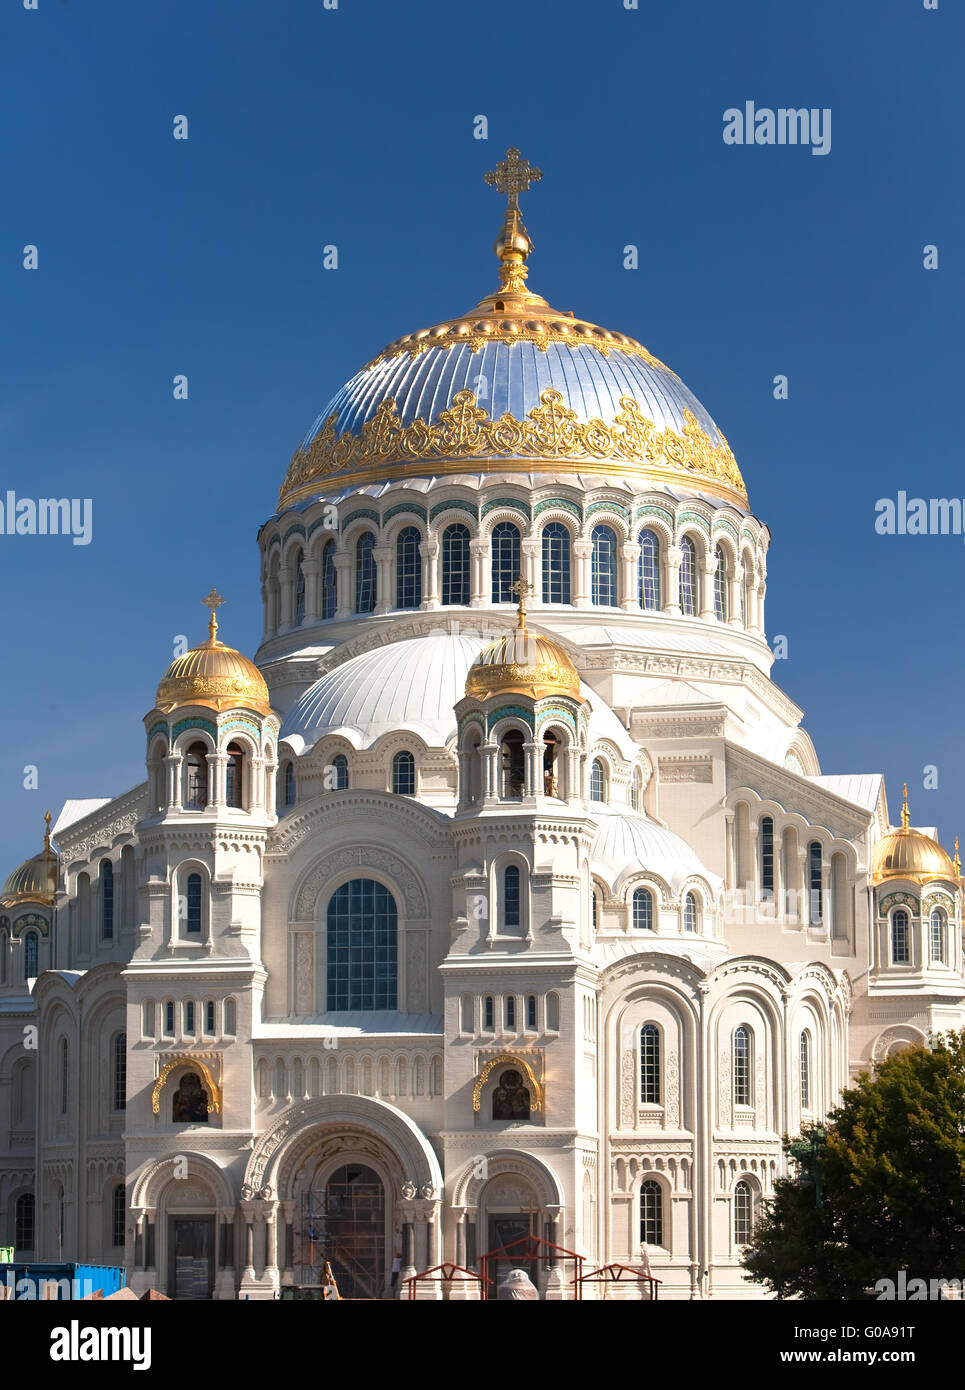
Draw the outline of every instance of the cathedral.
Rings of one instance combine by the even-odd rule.
[[[130,1287],[194,1299],[279,1298],[317,1290],[328,1263],[344,1296],[490,1297],[507,1246],[543,1252],[526,1269],[543,1299],[579,1296],[578,1273],[648,1262],[664,1299],[761,1297],[742,1275],[741,1254],[784,1166],[781,1138],[824,1116],[854,1074],[937,1031],[965,1025],[960,865],[904,804],[894,825],[879,773],[823,773],[799,708],[772,679],[764,613],[769,536],[723,433],[678,376],[634,339],[553,308],[527,285],[532,249],[518,198],[541,176],[513,149],[487,179],[508,201],[497,243],[498,286],[463,314],[395,339],[337,391],[295,451],[259,540],[265,630],[253,660],[226,644],[231,624],[211,591],[207,638],[175,659],[144,699],[145,780],[117,797],[71,799],[0,892],[0,1240],[24,1260],[123,1264]],[[407,1280],[442,1265],[473,1272],[457,1280]],[[605,1277],[586,1283],[586,1297],[612,1292]]]

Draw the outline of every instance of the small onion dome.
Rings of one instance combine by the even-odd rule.
[[[879,843],[876,850],[874,876],[875,881],[892,878],[902,878],[922,882],[937,879],[958,880],[959,875],[949,855],[935,839],[910,826],[907,796],[907,785],[905,785],[901,828],[886,835]]]
[[[50,815],[49,810],[45,817],[47,829],[42,853],[22,863],[7,879],[0,894],[0,906],[7,908],[26,903],[36,903],[49,906],[54,902],[57,889],[57,856],[50,846]]]
[[[482,651],[466,677],[466,695],[484,700],[493,695],[515,693],[539,699],[555,695],[565,696],[582,703],[579,676],[571,660],[562,647],[548,638],[531,632],[525,627],[525,583],[516,582],[519,595],[518,626],[506,636],[499,638]]]
[[[156,701],[157,707],[167,713],[181,706],[203,706],[219,711],[234,708],[252,709],[264,715],[271,713],[268,688],[259,670],[250,659],[216,639],[217,625],[215,609],[223,600],[213,591],[203,602],[211,609],[208,640],[175,659],[168,668],[158,687]]]

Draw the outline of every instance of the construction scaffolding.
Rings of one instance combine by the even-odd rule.
[[[292,1274],[295,1288],[310,1290],[324,1285],[326,1265],[336,1278],[341,1297],[347,1299],[377,1299],[382,1297],[386,1270],[384,1189],[381,1182],[361,1166],[353,1165],[334,1173],[323,1191],[311,1191],[301,1197],[293,1227]]]

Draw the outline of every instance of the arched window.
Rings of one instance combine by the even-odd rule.
[[[946,964],[947,946],[947,938],[946,919],[944,914],[941,910],[936,908],[931,912],[930,921],[930,959],[932,964]]]
[[[751,1078],[752,1074],[751,1059],[751,1031],[743,1024],[734,1029],[732,1046],[733,1054],[733,1075],[734,1105],[747,1106],[752,1105]]]
[[[639,588],[639,596],[641,607],[648,611],[658,611],[661,606],[661,577],[660,573],[661,561],[660,542],[655,532],[649,529],[644,529],[639,534],[638,540],[641,548],[638,566]]]
[[[204,1006],[204,1032],[210,1036],[215,1034],[216,1028],[216,1018],[215,1001],[210,999],[205,1001]]]
[[[474,1001],[472,995],[465,995],[461,997],[460,1014],[460,1028],[463,1033],[471,1034],[474,1030]]]
[[[69,1060],[69,1044],[66,1037],[61,1039],[60,1050],[60,1111],[61,1115],[67,1114],[69,1103],[69,1077],[70,1073]]]
[[[113,866],[111,860],[103,860],[100,867],[101,911],[102,939],[107,940],[113,939],[114,933],[114,881]]]
[[[735,1185],[733,1206],[734,1218],[734,1245],[745,1246],[750,1244],[752,1237],[753,1215],[753,1205],[752,1194],[749,1184],[745,1181],[740,1181]]]
[[[155,1034],[155,1005],[153,1000],[148,999],[142,1002],[142,1036],[149,1039],[153,1039]]]
[[[362,1010],[397,1009],[397,904],[385,885],[370,879],[359,878],[344,884],[332,895],[327,908],[327,1009],[332,1010]]]
[[[126,1109],[126,1066],[127,1062],[126,1053],[127,1048],[126,1033],[121,1033],[116,1035],[113,1041],[113,1111],[121,1111]]]
[[[24,981],[37,977],[39,972],[38,965],[38,935],[34,932],[27,932],[23,938],[24,962]]]
[[[643,807],[643,781],[641,772],[639,768],[633,771],[630,790],[631,808],[635,811],[641,811]]]
[[[679,578],[680,594],[680,608],[684,615],[696,616],[698,609],[698,591],[696,546],[691,536],[684,536],[680,541],[681,561]]]
[[[470,533],[467,527],[459,523],[447,526],[442,537],[442,604],[467,606],[470,601]]]
[[[171,1115],[173,1123],[208,1123],[208,1106],[210,1102],[209,1094],[202,1084],[201,1079],[197,1072],[188,1071],[183,1073],[173,1094]]]
[[[320,570],[320,617],[324,620],[329,620],[334,617],[337,604],[337,578],[335,565],[336,545],[335,539],[331,539],[323,546]]]
[[[302,552],[298,550],[295,560],[294,614],[293,619],[295,627],[304,623],[306,608],[306,591]]]
[[[722,544],[718,544],[715,549],[715,556],[717,564],[714,579],[715,614],[718,620],[723,623],[727,621],[729,616],[729,600],[727,551]]]
[[[186,933],[200,935],[202,931],[202,876],[198,873],[192,873],[187,876],[186,883]]]
[[[186,1001],[184,1005],[184,1036],[193,1036],[195,1032],[195,1006],[194,1001]]]
[[[224,1001],[224,1014],[223,1031],[226,1036],[235,1036],[236,1032],[236,1004],[234,998],[229,998]]]
[[[607,782],[605,763],[600,759],[594,759],[591,765],[590,780],[590,801],[605,802]]]
[[[521,799],[525,791],[525,755],[523,734],[518,729],[509,729],[503,736],[500,746],[500,766],[502,786],[501,796],[505,799]]]
[[[633,928],[639,930],[653,930],[653,895],[648,889],[640,888],[634,891],[632,903],[633,917]]]
[[[770,816],[761,817],[760,826],[761,884],[762,893],[773,897],[774,891],[774,822]]]
[[[606,525],[597,525],[591,531],[592,555],[591,585],[592,603],[596,606],[617,606],[617,543],[616,536],[612,528]]]
[[[491,537],[492,587],[492,603],[507,603],[515,601],[516,596],[512,591],[512,586],[520,576],[520,555],[521,545],[520,532],[517,526],[510,522],[505,521],[497,524],[493,529]]]
[[[175,1028],[175,1007],[173,1001],[167,1000],[164,1005],[164,1032],[165,1036],[173,1036]]]
[[[185,757],[185,773],[184,808],[191,810],[204,810],[208,802],[208,769],[206,744],[195,741],[187,750]]]
[[[755,581],[753,559],[749,552],[745,552],[743,560],[743,577],[741,587],[741,614],[742,622],[746,628],[750,617]]]
[[[504,1002],[505,1029],[510,1031],[514,1031],[516,1026],[516,1000],[514,995],[506,995]]]
[[[527,1030],[535,1031],[537,1027],[537,998],[534,994],[527,997],[526,1012],[526,1026]]]
[[[544,603],[570,603],[570,532],[561,522],[550,522],[543,528],[541,541],[542,547],[542,598]]]
[[[659,1183],[653,1180],[648,1180],[642,1184],[640,1192],[640,1240],[644,1245],[663,1245],[663,1210],[662,1191]]]
[[[822,847],[819,842],[815,841],[809,844],[809,881],[810,925],[821,925],[823,918],[823,890]]]
[[[392,790],[394,794],[411,796],[415,794],[415,762],[413,754],[406,749],[395,754],[392,765]]]
[[[685,932],[698,932],[700,915],[698,898],[692,891],[686,894],[684,905],[684,920],[683,924]]]
[[[640,1101],[645,1104],[661,1104],[660,1085],[660,1037],[658,1028],[652,1022],[642,1026],[640,1038]]]
[[[421,534],[416,527],[408,526],[399,532],[396,543],[396,607],[400,609],[418,608],[422,601],[422,568],[420,552]]]
[[[558,756],[560,749],[560,742],[557,736],[551,732],[546,732],[543,737],[543,793],[548,796],[557,797],[561,796],[559,773],[562,763]]]
[[[361,614],[373,612],[376,606],[377,596],[377,570],[374,554],[376,541],[374,533],[366,531],[356,541],[356,611]]]
[[[802,1110],[810,1110],[811,1098],[811,1037],[809,1031],[803,1030],[800,1036],[800,1083],[801,1105]]]
[[[296,784],[295,773],[293,764],[290,761],[285,763],[283,777],[283,805],[288,806],[295,804],[296,796]]]
[[[484,1002],[484,1018],[483,1027],[484,1031],[490,1032],[494,1031],[494,1000],[492,996],[486,996]]]
[[[591,902],[591,925],[593,930],[596,931],[598,926],[598,901],[595,889],[591,889],[590,904]]]
[[[34,1247],[35,1213],[35,1199],[33,1193],[25,1193],[17,1198],[15,1209],[15,1251],[18,1258],[28,1251],[32,1251]]]
[[[349,772],[348,761],[346,755],[340,753],[335,756],[333,760],[332,765],[334,772],[334,790],[344,790],[349,788]]]
[[[529,1121],[531,1112],[531,1098],[520,1071],[509,1068],[501,1073],[492,1097],[492,1116],[493,1120]]]
[[[546,997],[546,1027],[547,1031],[558,1032],[560,1024],[559,1001],[559,996],[554,992],[550,992]]]
[[[113,1247],[118,1248],[123,1247],[125,1243],[126,1205],[125,1187],[123,1183],[116,1185],[112,1191],[111,1220],[112,1242]]]
[[[511,864],[504,869],[503,882],[503,918],[505,927],[519,927],[521,918],[520,887],[520,869],[516,864]]]
[[[899,909],[892,914],[891,925],[891,964],[908,964],[910,960],[909,915],[905,910]]]
[[[244,770],[244,755],[241,747],[237,742],[232,742],[227,746],[226,787],[225,793],[227,806],[238,809],[243,808],[244,800],[244,788],[243,784]]]

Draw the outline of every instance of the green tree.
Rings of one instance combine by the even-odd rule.
[[[785,1142],[785,1150],[797,1162],[797,1176],[777,1181],[773,1201],[761,1218],[743,1262],[751,1281],[767,1284],[781,1296],[850,1300],[867,1297],[877,1281],[907,1269],[909,1278],[961,1278],[965,1272],[965,1031],[938,1037],[931,1048],[916,1047],[884,1060],[873,1077],[863,1072],[830,1115],[825,1133],[810,1127],[795,1144]]]

